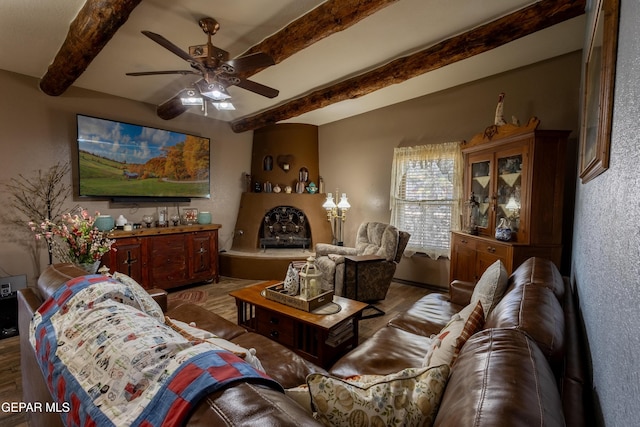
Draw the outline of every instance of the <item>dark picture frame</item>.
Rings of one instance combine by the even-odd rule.
[[[586,10],[587,21],[585,43],[583,51],[581,128],[580,137],[580,177],[583,184],[589,181],[602,173],[609,167],[609,163],[614,95],[620,0],[588,0]]]

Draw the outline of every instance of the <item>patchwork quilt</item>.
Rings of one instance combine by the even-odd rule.
[[[146,313],[152,303],[144,300],[148,295],[118,281],[101,275],[90,275],[73,279],[62,286],[35,313],[31,323],[30,339],[52,396],[60,403],[66,403],[71,410],[61,416],[67,426],[140,426],[144,427],[180,425],[202,397],[232,382],[241,380],[259,382],[282,391],[279,384],[234,353],[205,340],[191,340],[162,322],[157,315]]]

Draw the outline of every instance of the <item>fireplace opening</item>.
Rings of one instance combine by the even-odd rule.
[[[278,206],[268,211],[264,216],[262,227],[260,227],[259,243],[261,249],[272,248],[300,248],[305,249],[309,247],[311,242],[311,230],[304,212],[296,208],[289,206]]]

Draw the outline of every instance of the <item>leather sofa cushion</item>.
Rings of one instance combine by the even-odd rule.
[[[395,327],[383,327],[371,337],[346,355],[339,359],[330,370],[330,374],[344,378],[355,375],[367,375],[371,374],[386,375],[397,372],[405,368],[417,368],[422,367],[425,356],[431,343],[431,338],[414,334]]]
[[[563,309],[551,289],[529,284],[509,289],[502,299],[486,319],[485,328],[510,328],[522,330],[535,340],[545,356],[557,368],[564,357],[564,332],[565,326]]]
[[[195,408],[188,422],[189,427],[208,426],[259,426],[263,425],[278,426],[321,426],[321,424],[314,420],[303,408],[281,392],[258,385],[244,382],[211,394],[202,400]]]
[[[255,354],[270,377],[279,382],[285,388],[296,387],[305,383],[307,375],[314,373],[327,373],[325,370],[306,360],[282,345],[276,342],[256,333],[249,332],[238,336],[230,341],[235,344],[248,349],[252,348],[256,350]]]
[[[431,293],[421,298],[407,310],[397,315],[388,322],[388,325],[416,334],[428,337],[434,334],[438,334],[449,321],[453,315],[459,312],[463,307],[450,302],[448,296],[438,293]]]
[[[463,347],[450,376],[435,422],[434,426],[492,426],[528,427],[532,426],[559,427],[565,425],[561,402],[554,376],[542,353],[532,340],[520,331],[511,329],[488,329],[480,332],[471,337]]]
[[[188,323],[194,322],[196,327],[210,332],[219,337],[227,340],[231,340],[240,335],[247,333],[246,329],[235,324],[210,311],[207,310],[202,307],[195,304],[186,303],[178,306],[164,314],[169,317]]]

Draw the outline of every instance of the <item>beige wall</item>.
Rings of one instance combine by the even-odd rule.
[[[319,154],[320,174],[324,179],[327,191],[347,192],[352,208],[348,215],[345,232],[346,244],[353,244],[357,226],[364,220],[389,221],[389,185],[393,147],[466,139],[492,124],[498,92],[506,92],[505,113],[509,118],[513,113],[523,122],[535,114],[542,120],[541,128],[571,129],[576,134],[578,119],[578,89],[580,77],[580,53],[576,52],[548,61],[337,122],[319,127]],[[45,96],[37,87],[38,80],[0,70],[0,89],[3,95],[0,105],[1,133],[0,185],[21,173],[30,176],[38,169],[46,169],[57,161],[75,161],[75,114],[79,113],[191,133],[212,138],[212,200],[193,200],[189,206],[212,212],[214,222],[222,224],[220,243],[222,249],[230,249],[243,183],[243,175],[250,170],[252,133],[233,134],[228,124],[195,114],[185,114],[169,122],[156,118],[154,106],[75,88],[58,97]],[[21,232],[9,221],[17,219],[7,205],[7,193],[0,192],[3,202],[0,206],[3,232],[0,236],[0,276],[26,274],[32,284],[40,267],[47,264],[44,249],[35,263],[29,233]],[[446,287],[449,261],[431,261],[421,256],[401,261],[397,277]],[[138,220],[147,212],[155,212],[156,205],[114,205],[107,202],[82,202],[75,200],[68,203],[70,208],[78,202],[90,210]]]
[[[0,104],[0,116],[2,120],[0,143],[2,154],[0,161],[0,185],[9,182],[10,178],[22,174],[30,178],[39,169],[46,170],[57,161],[76,161],[76,114],[79,113],[166,129],[187,132],[211,138],[211,170],[212,196],[210,200],[193,199],[191,203],[181,205],[212,211],[213,222],[223,224],[220,233],[220,243],[223,248],[230,248],[241,192],[244,173],[250,171],[252,133],[234,134],[228,124],[195,114],[185,114],[171,121],[160,120],[155,114],[154,106],[76,88],[72,88],[60,97],[51,97],[40,92],[37,86],[38,80],[0,70],[0,90],[2,97]],[[0,276],[27,274],[30,284],[37,278],[38,266],[47,266],[46,251],[41,250],[37,262],[33,258],[32,238],[29,233],[22,232],[10,221],[19,219],[7,205],[8,196],[1,186],[0,193],[2,200],[0,209],[3,231],[0,235]],[[145,212],[156,212],[156,205],[114,204],[104,201],[89,201],[70,200],[66,203],[70,208],[79,203],[93,213],[97,210],[104,214],[123,215],[130,220],[140,221]],[[170,214],[176,210],[175,205],[170,205]],[[67,184],[72,186],[73,180],[69,175]]]
[[[352,208],[349,212],[345,230],[345,245],[353,244],[358,225],[364,221],[390,221],[389,200],[391,165],[394,147],[470,139],[474,135],[493,123],[498,94],[506,92],[504,112],[509,121],[513,114],[524,124],[532,115],[541,119],[540,129],[567,129],[573,131],[571,137],[577,137],[580,70],[581,52],[576,52],[514,71],[495,76],[320,127],[320,175],[324,178],[327,192],[337,188],[348,195]],[[409,280],[446,287],[448,280],[448,261],[431,261],[424,256],[401,261],[397,277]]]

